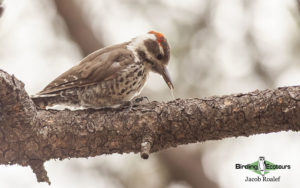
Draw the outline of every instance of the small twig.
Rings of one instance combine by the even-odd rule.
[[[48,175],[47,177],[47,172],[44,167],[44,162],[40,160],[32,160],[28,163],[31,163],[29,164],[33,171],[36,175],[38,183],[39,182],[47,182],[50,186],[51,182],[49,180]]]
[[[150,135],[146,135],[143,139],[143,140],[141,144],[141,158],[146,159],[150,158],[149,157],[150,152],[153,142],[153,140],[151,136]]]

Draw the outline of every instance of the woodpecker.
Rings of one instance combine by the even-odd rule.
[[[167,67],[170,57],[170,48],[167,40],[162,33],[154,31],[150,31],[145,34],[132,39],[131,41],[106,47],[98,50],[90,54],[86,57],[77,65],[62,74],[45,87],[42,91],[32,97],[33,101],[40,107],[52,106],[57,104],[90,108],[98,108],[118,105],[125,101],[129,101],[140,93],[147,80],[150,71],[160,74],[167,84],[170,89],[174,89]]]

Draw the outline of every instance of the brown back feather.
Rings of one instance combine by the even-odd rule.
[[[37,94],[49,94],[66,89],[78,87],[82,87],[100,82],[104,80],[112,79],[118,74],[114,74],[126,67],[130,64],[134,63],[134,58],[131,52],[125,47],[129,42],[121,44],[111,46],[99,50],[92,53],[83,59],[80,64],[73,67],[67,71],[62,74],[48,85],[40,92]]]

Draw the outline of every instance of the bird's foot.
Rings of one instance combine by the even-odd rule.
[[[118,106],[113,109],[117,109],[116,108],[120,110],[121,110],[125,109],[130,111],[133,108],[131,107],[136,107],[142,104],[145,104],[149,102],[149,99],[145,96],[141,97],[137,97],[133,99],[130,101],[122,101]]]
[[[150,102],[148,98],[149,97],[143,96],[141,97],[137,97],[132,100],[133,105],[136,106],[141,104],[145,104]]]
[[[148,103],[149,101],[150,100],[146,97],[145,96],[141,97],[137,97],[133,99],[130,101],[123,101],[118,104],[113,106],[99,107],[98,108],[92,107],[92,109],[105,110],[129,110],[129,112],[132,108],[133,107],[139,106],[139,105]]]

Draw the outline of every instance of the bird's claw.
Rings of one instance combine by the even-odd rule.
[[[134,98],[133,103],[136,104],[145,104],[150,102],[148,98],[149,97],[143,96],[142,97],[138,97]],[[148,101],[145,101],[146,100]]]

